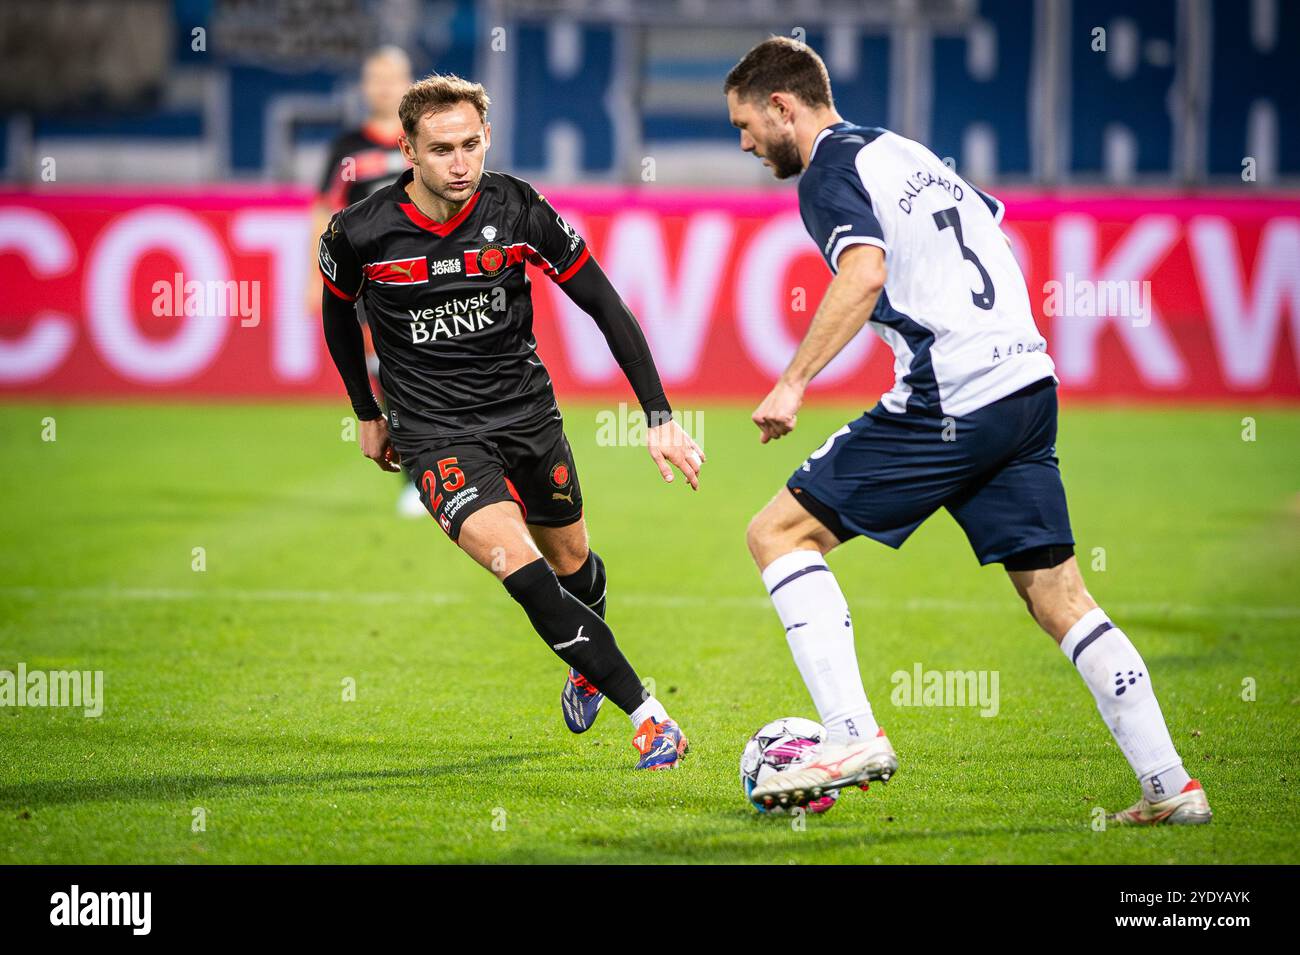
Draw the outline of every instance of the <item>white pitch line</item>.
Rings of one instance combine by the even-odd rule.
[[[447,605],[468,602],[472,599],[459,593],[403,592],[327,590],[212,588],[117,588],[111,587],[65,588],[0,586],[0,595],[31,599],[70,599],[144,601],[222,600],[273,603],[342,603],[360,605],[428,604]],[[1250,606],[1225,604],[1153,603],[1119,603],[1107,605],[1117,613],[1190,615],[1220,618],[1281,619],[1300,619],[1300,605]],[[1014,595],[999,601],[914,597],[850,596],[850,604],[907,612],[967,612],[1020,614],[1022,610]],[[722,607],[738,609],[771,611],[771,601],[761,596],[733,596],[713,597],[685,594],[614,593],[614,603],[632,606],[692,608]]]

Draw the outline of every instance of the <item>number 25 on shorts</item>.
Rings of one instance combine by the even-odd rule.
[[[465,474],[457,465],[458,459],[453,456],[441,459],[437,463],[438,473],[437,477],[432,470],[426,470],[421,477],[421,485],[430,502],[430,510],[438,516],[439,522],[445,531],[450,531],[450,522],[446,516],[438,513],[445,497],[442,492],[453,493],[461,489],[465,484]],[[441,492],[436,488],[440,476],[442,481]]]

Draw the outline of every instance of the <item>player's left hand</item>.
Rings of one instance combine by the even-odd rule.
[[[761,430],[760,442],[765,443],[789,433],[795,428],[797,421],[797,412],[802,403],[803,388],[781,378],[751,416],[752,420]]]
[[[706,458],[705,454],[695,441],[672,419],[660,425],[647,428],[647,449],[658,467],[665,481],[670,483],[674,480],[671,465],[676,466],[687,480],[693,490],[699,490],[699,473]]]

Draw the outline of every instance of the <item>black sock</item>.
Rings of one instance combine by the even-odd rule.
[[[564,589],[587,605],[603,619],[605,617],[607,584],[605,567],[599,555],[590,550],[588,556],[582,567],[572,574],[558,577],[559,582]]]
[[[544,559],[540,558],[506,577],[503,582],[510,595],[523,606],[535,630],[561,659],[574,668],[621,709],[630,715],[643,701],[643,689],[639,678],[617,646],[612,632],[597,613],[562,587],[553,571]]]

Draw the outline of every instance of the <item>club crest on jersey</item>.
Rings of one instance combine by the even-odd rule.
[[[429,278],[429,270],[427,256],[365,264],[362,270],[368,280],[377,284],[426,284]]]
[[[508,245],[497,243],[491,243],[479,249],[463,251],[466,277],[484,276],[490,277],[501,273],[506,268],[525,263],[527,246],[526,242],[518,242]]]
[[[477,251],[477,266],[480,273],[487,276],[495,275],[504,269],[508,263],[508,257],[506,247],[496,243],[490,243]]]
[[[560,488],[566,486],[569,482],[570,476],[568,467],[563,461],[554,465],[550,472],[550,479],[555,487]]]

